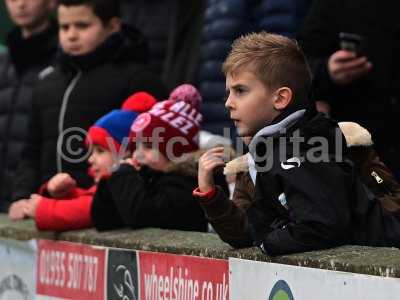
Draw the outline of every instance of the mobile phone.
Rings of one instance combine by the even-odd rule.
[[[363,37],[360,35],[352,33],[341,32],[339,35],[340,45],[340,49],[350,51],[356,53],[357,56],[361,56],[363,52]]]

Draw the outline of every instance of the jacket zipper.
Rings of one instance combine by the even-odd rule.
[[[60,140],[58,140],[57,145],[56,153],[57,161],[57,172],[60,173],[62,172],[62,156],[61,154],[63,150],[62,148],[63,142],[62,137],[63,139],[64,124],[65,116],[70,96],[76,86],[82,75],[82,71],[78,71],[76,75],[71,81],[66,90],[63,96],[63,99],[59,117],[58,127],[59,133],[58,135]]]
[[[371,172],[371,176],[373,176],[376,181],[378,185],[378,186],[382,187],[385,191],[386,192],[390,195],[392,195],[392,193],[390,189],[386,186],[383,179],[374,171]]]

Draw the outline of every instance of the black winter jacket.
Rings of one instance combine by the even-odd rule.
[[[10,202],[15,173],[21,156],[22,150],[26,143],[28,132],[28,126],[29,114],[31,106],[33,85],[38,81],[38,76],[42,70],[49,66],[53,62],[57,49],[57,26],[53,22],[50,27],[42,33],[33,36],[27,39],[22,38],[21,30],[18,28],[13,29],[8,36],[7,41],[8,51],[0,56],[0,212],[6,212]]]
[[[187,168],[179,165],[168,172],[158,172],[146,167],[138,172],[131,165],[123,164],[111,177],[99,183],[92,205],[92,220],[95,227],[99,230],[109,230],[124,227],[129,227],[134,229],[148,227],[193,231],[207,231],[207,222],[197,199],[192,196],[192,192],[197,186],[197,175],[188,173]]]
[[[140,33],[131,29],[125,28],[122,32],[113,35],[92,53],[77,57],[60,56],[59,64],[53,69],[48,70],[48,76],[43,79],[35,90],[31,118],[28,146],[24,148],[23,158],[19,165],[13,197],[14,201],[28,196],[57,172],[66,172],[76,179],[79,186],[88,187],[92,185],[92,179],[87,173],[87,154],[84,142],[86,131],[96,120],[113,109],[120,107],[121,103],[131,94],[138,91],[148,91],[159,99],[166,97],[166,90],[159,78],[148,71],[144,63],[148,58],[146,43]]]
[[[286,127],[286,133],[276,133],[272,135],[274,144],[271,152],[267,155],[272,162],[270,170],[263,172],[259,169],[264,167],[265,160],[256,161],[257,169],[255,201],[248,211],[249,230],[251,238],[266,254],[283,254],[321,249],[347,244],[375,246],[400,246],[400,222],[399,216],[385,212],[374,196],[361,182],[353,163],[346,158],[347,153],[346,144],[336,122],[321,115],[306,113],[303,117]],[[264,143],[252,142],[250,149],[258,157],[265,157],[267,149]],[[295,136],[296,131],[304,140],[297,155],[293,142],[288,138]],[[321,136],[327,142],[328,147],[322,150]],[[311,159],[311,153],[320,158],[320,162],[316,162]],[[281,150],[286,148],[286,156],[280,159]],[[283,141],[278,139],[285,137]]]
[[[314,75],[314,91],[315,99],[330,102],[332,110],[332,117],[340,121],[354,121],[369,129],[374,137],[375,146],[383,161],[392,169],[400,173],[400,159],[398,154],[400,150],[400,141],[397,137],[398,119],[400,112],[400,22],[397,14],[400,9],[400,1],[392,0],[383,2],[376,0],[315,0],[307,17],[304,22],[304,26],[299,36],[299,42],[310,61]],[[340,48],[339,36],[340,32],[354,33],[363,36],[362,52],[373,65],[371,72],[366,76],[355,81],[351,84],[343,86],[335,84],[330,77],[327,66],[329,57]]]

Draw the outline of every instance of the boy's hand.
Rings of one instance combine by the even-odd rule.
[[[23,199],[12,203],[12,204],[9,209],[8,215],[9,217],[12,221],[16,221],[24,219],[26,217],[25,212],[25,207],[27,204],[28,200],[27,199]]]
[[[140,171],[142,167],[138,160],[134,158],[131,158],[129,162],[135,169],[136,171]]]
[[[41,200],[41,196],[36,194],[32,194],[30,199],[29,199],[24,207],[24,212],[26,216],[33,218],[35,218],[37,208]]]
[[[225,166],[224,158],[225,154],[224,151],[224,147],[217,147],[212,149],[211,149],[206,152],[201,156],[199,160],[198,175],[198,180],[199,190],[202,192],[207,192],[214,188],[213,172],[215,168],[221,166]]]
[[[76,182],[69,174],[65,173],[59,173],[52,177],[47,184],[47,189],[49,194],[54,198],[61,198],[69,193],[71,189],[75,188],[76,186]]]
[[[132,158],[127,158],[120,161],[121,165],[123,163],[131,165],[136,171],[140,171],[141,167],[141,166],[137,160]]]
[[[344,50],[340,50],[331,55],[328,62],[328,70],[331,77],[334,82],[341,85],[345,85],[349,84],[358,79],[362,77],[371,71],[372,65],[365,56],[357,57],[355,53],[348,51]]]

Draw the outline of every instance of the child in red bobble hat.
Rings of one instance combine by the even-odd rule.
[[[201,102],[201,97],[197,90],[191,85],[182,85],[175,89],[171,94],[168,100],[158,103],[149,111],[138,116],[131,128],[130,137],[130,147],[133,156],[123,164],[106,180],[100,181],[92,206],[92,219],[95,227],[99,230],[107,230],[122,227],[138,228],[149,227],[195,231],[207,231],[207,223],[203,211],[192,194],[192,190],[197,186],[197,163],[190,154],[199,149],[198,138],[199,130],[202,119],[199,109]]]
[[[138,92],[129,97],[123,104],[121,109],[114,110],[99,119],[88,131],[85,142],[91,153],[88,159],[90,166],[89,172],[95,183],[90,189],[83,189],[76,186],[76,182],[68,173],[60,173],[51,178],[47,183],[43,185],[38,194],[34,195],[29,199],[15,202],[10,210],[10,219],[17,220],[27,217],[34,218],[38,229],[60,231],[80,229],[91,227],[92,223],[90,212],[93,198],[96,191],[98,182],[103,178],[109,177],[113,169],[129,152],[127,148],[129,134],[131,125],[139,114],[148,110],[154,106],[156,99],[146,92]]]

